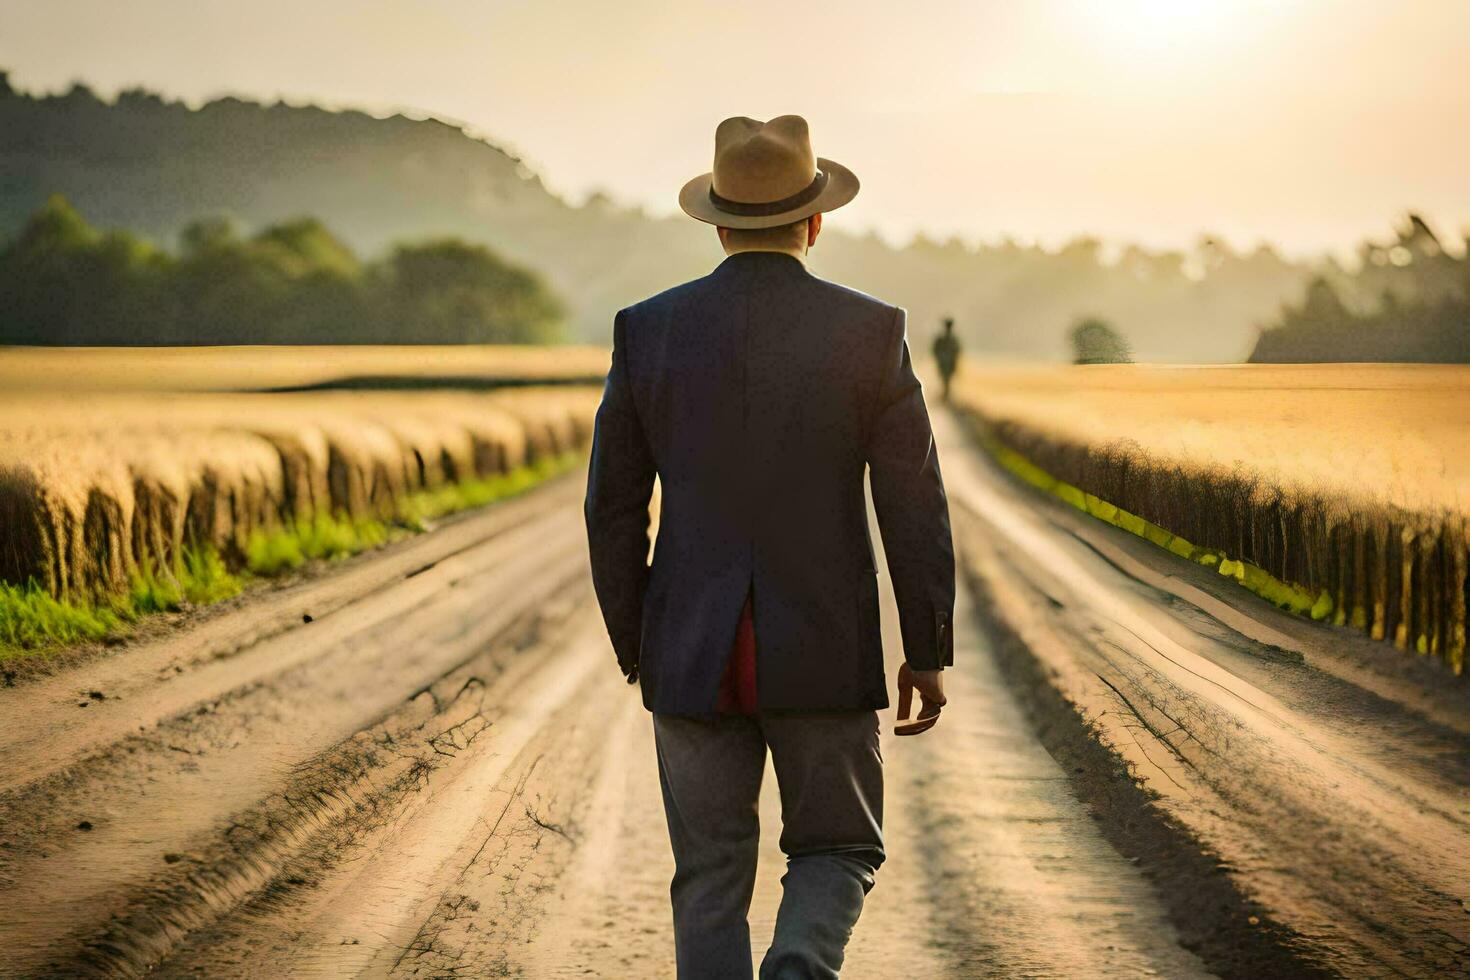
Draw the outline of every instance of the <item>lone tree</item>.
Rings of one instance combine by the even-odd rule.
[[[1126,339],[1106,321],[1090,317],[1079,321],[1071,330],[1070,336],[1073,348],[1075,364],[1102,364],[1133,363],[1132,352]]]

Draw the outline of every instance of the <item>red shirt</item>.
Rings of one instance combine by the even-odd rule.
[[[716,710],[721,713],[752,714],[756,713],[755,650],[755,638],[753,620],[753,596],[748,592],[737,627],[735,639],[728,657],[716,699]]]

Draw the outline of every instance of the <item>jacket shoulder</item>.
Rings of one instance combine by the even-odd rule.
[[[626,307],[617,313],[626,320],[636,320],[666,314],[698,298],[708,287],[710,276],[707,275],[669,288]]]
[[[876,314],[885,313],[893,315],[902,309],[864,291],[815,276],[811,276],[813,281],[834,300],[856,307],[866,308]]]
[[[895,323],[901,332],[906,322],[906,310],[860,290],[812,275],[811,280],[822,293],[822,302],[837,313],[840,318],[848,321],[870,323],[876,329],[893,329]]]

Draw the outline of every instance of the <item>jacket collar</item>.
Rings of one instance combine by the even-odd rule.
[[[787,252],[752,250],[734,252],[727,256],[716,269],[716,273],[731,272],[739,270],[781,270],[806,274],[810,274],[804,261],[795,255]]]

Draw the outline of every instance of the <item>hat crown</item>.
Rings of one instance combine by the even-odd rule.
[[[721,122],[716,131],[712,187],[715,193],[731,201],[756,204],[780,201],[798,193],[813,183],[817,173],[816,158],[812,150],[808,125],[803,117],[796,115],[782,115],[765,122],[747,117],[732,117]]]

